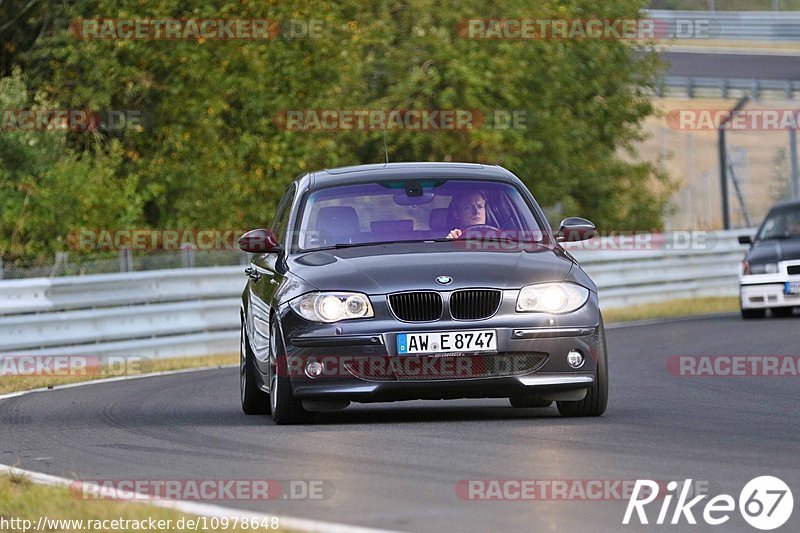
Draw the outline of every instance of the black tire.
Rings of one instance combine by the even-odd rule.
[[[766,309],[745,309],[741,308],[741,315],[743,319],[753,319],[764,318],[766,315]]]
[[[531,393],[525,393],[510,397],[509,400],[512,407],[517,408],[545,408],[550,406],[553,402],[549,400],[545,400]]]
[[[594,382],[587,392],[586,396],[583,400],[577,401],[560,401],[556,402],[559,413],[565,417],[575,417],[598,416],[602,415],[606,411],[608,396],[608,382],[607,351],[605,334],[603,321],[601,316],[597,353],[597,368]]]
[[[776,308],[771,308],[771,312],[774,317],[790,317],[793,315],[794,307],[774,307]]]
[[[302,423],[311,420],[311,415],[303,407],[301,401],[293,397],[283,341],[277,324],[273,319],[270,330],[270,389],[271,413],[273,421],[278,425]]]
[[[249,415],[270,414],[270,402],[269,395],[259,388],[255,377],[254,356],[250,348],[249,341],[245,330],[244,323],[242,323],[240,334],[240,391],[242,410]]]

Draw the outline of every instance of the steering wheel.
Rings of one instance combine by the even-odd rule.
[[[465,228],[464,227],[464,231],[473,230],[479,230],[483,231],[488,230],[501,231],[500,228],[494,226],[490,224],[476,224],[478,225],[469,226]]]

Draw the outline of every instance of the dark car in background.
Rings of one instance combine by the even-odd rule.
[[[800,200],[777,203],[769,212],[754,238],[743,236],[739,238],[739,243],[751,245],[743,261],[740,279],[741,313],[743,318],[764,318],[768,309],[775,316],[792,316],[795,307],[800,306]]]
[[[509,398],[514,407],[546,407],[555,401],[562,416],[599,416],[605,411],[607,400],[607,365],[605,337],[596,286],[559,242],[591,238],[596,230],[587,219],[567,218],[554,234],[531,193],[517,177],[503,167],[456,163],[397,163],[325,170],[302,175],[289,186],[279,204],[271,228],[252,230],[240,238],[241,249],[252,253],[241,309],[240,390],[243,411],[249,414],[271,414],[277,424],[305,421],[310,413],[340,409],[352,402],[378,402],[420,399]]]

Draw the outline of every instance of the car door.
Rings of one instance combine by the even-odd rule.
[[[276,291],[283,281],[286,273],[282,263],[286,253],[288,226],[296,190],[296,185],[292,183],[286,191],[276,210],[271,229],[283,247],[282,251],[269,253],[253,254],[250,260],[251,266],[247,287],[250,305],[250,319],[248,326],[253,330],[250,335],[251,345],[257,364],[262,371],[266,373],[269,351],[270,315]]]

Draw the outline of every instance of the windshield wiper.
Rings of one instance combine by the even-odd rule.
[[[434,239],[416,239],[400,240],[378,241],[359,243],[338,243],[332,247],[338,249],[343,248],[377,245],[397,244],[412,243],[441,242],[452,240],[445,238],[436,238]]]
[[[530,240],[516,239],[506,236],[488,236],[478,238],[470,237],[463,239],[450,239],[446,237],[438,238],[415,239],[399,240],[375,241],[359,243],[338,243],[334,245],[312,249],[304,250],[306,252],[360,247],[396,244],[419,243],[451,242],[455,243],[460,242],[467,242],[476,240],[490,242],[514,242],[526,244],[532,244],[542,246],[546,246],[545,242]]]
[[[314,251],[340,249],[356,247],[374,246],[392,244],[415,243],[442,242],[450,241],[454,239],[440,238],[433,238],[431,239],[418,239],[400,240],[378,241],[374,241],[359,243],[339,243],[329,246],[303,250],[307,252]]]

